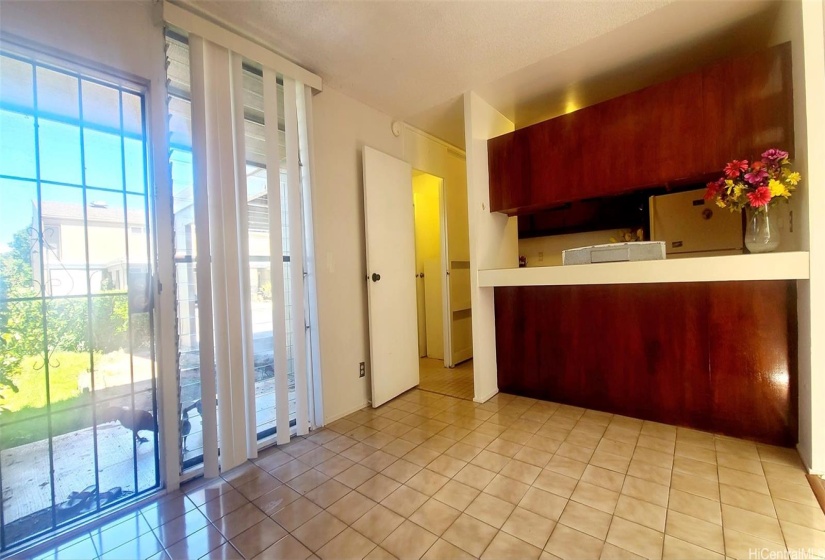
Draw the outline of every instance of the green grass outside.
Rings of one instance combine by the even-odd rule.
[[[0,414],[0,447],[6,449],[45,439],[49,433],[49,420],[45,415],[47,411],[46,377],[42,357],[29,356],[23,359],[21,365],[22,373],[13,378],[19,392],[2,389],[2,405],[6,410]],[[51,407],[51,434],[56,436],[92,426],[92,408],[88,405],[92,404],[91,394],[81,390],[77,380],[90,369],[90,356],[88,352],[55,352],[50,359],[49,380]],[[95,354],[95,364],[107,362],[107,357],[101,354]]]

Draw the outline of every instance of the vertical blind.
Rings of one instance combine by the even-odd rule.
[[[184,10],[168,4],[164,6],[165,22],[188,37],[191,111],[191,137],[194,213],[199,377],[204,475],[215,476],[256,456],[259,443],[256,414],[256,359],[252,280],[250,276],[250,198],[247,121],[245,117],[245,67],[258,67],[262,78],[263,110],[264,169],[268,170],[266,187],[272,326],[272,347],[275,395],[275,429],[277,444],[290,442],[290,405],[293,401],[296,433],[307,434],[313,420],[313,405],[319,402],[310,387],[318,364],[313,362],[308,330],[313,286],[307,283],[306,255],[312,252],[308,226],[311,216],[308,200],[310,147],[307,108],[313,87],[303,81],[317,78],[283,59]],[[280,257],[288,245],[288,274]],[[294,396],[290,398],[289,370],[293,373]],[[287,345],[291,344],[293,364],[289,369]],[[285,228],[281,227],[283,215],[290,216]]]

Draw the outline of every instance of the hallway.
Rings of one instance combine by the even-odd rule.
[[[472,400],[474,396],[473,367],[473,359],[469,360],[458,365],[454,368],[445,368],[442,360],[427,358],[420,358],[420,378],[419,389],[448,396],[464,399]]]

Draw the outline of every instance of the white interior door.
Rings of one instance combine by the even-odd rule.
[[[370,372],[372,392],[372,406],[377,407],[418,384],[419,379],[414,224],[414,215],[411,166],[405,162],[368,147],[363,148],[363,161],[370,342]]]

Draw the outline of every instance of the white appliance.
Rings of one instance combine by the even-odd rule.
[[[650,197],[650,240],[665,242],[668,257],[729,255],[743,253],[743,225],[741,213],[724,208],[720,208],[712,201],[704,201],[705,188],[684,192]]]
[[[562,252],[562,265],[571,265],[601,263],[641,261],[650,260],[664,260],[666,256],[664,243],[648,241],[649,242],[632,242],[604,244],[590,246],[566,250]]]

